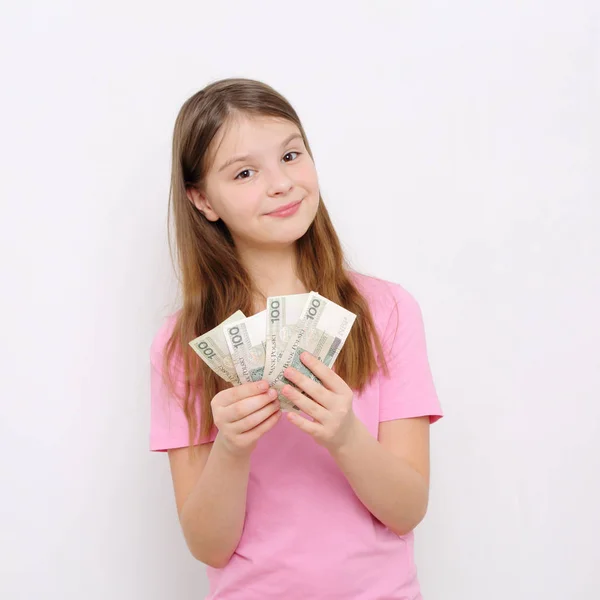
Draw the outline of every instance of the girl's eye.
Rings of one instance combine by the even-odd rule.
[[[246,176],[240,177],[240,176],[250,172],[251,171],[253,170],[249,169],[245,169],[236,176],[235,179],[246,179],[250,176]]]
[[[247,179],[251,176],[248,174],[254,170],[251,169],[246,169],[237,174],[234,179],[240,180],[241,179]],[[295,158],[302,153],[296,151],[287,152],[285,156],[284,154],[284,159],[289,156],[293,155],[297,155],[294,157],[291,160],[295,160]],[[285,162],[290,162],[290,160],[288,160]],[[244,175],[247,174],[249,175]]]
[[[284,157],[289,156],[293,154],[299,155],[301,153],[294,151],[290,151],[292,152],[288,152]],[[287,162],[289,162],[288,160]]]

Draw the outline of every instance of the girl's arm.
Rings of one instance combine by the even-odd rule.
[[[403,535],[411,531],[423,518],[427,510],[429,490],[429,429],[432,413],[428,407],[421,414],[429,415],[410,418],[383,419],[379,424],[378,439],[374,437],[351,409],[354,393],[344,380],[329,367],[308,352],[304,352],[299,357],[318,379],[319,383],[292,367],[285,368],[284,375],[300,389],[290,385],[283,386],[282,392],[313,420],[291,413],[287,414],[290,421],[309,434],[329,451],[359,498],[372,514],[396,534]]]
[[[194,446],[195,460],[190,461],[188,447],[169,451],[169,455],[179,517],[186,542],[193,556],[202,562],[215,568],[223,568],[229,561],[239,543],[243,531],[250,466],[250,456],[261,436],[273,428],[281,415],[277,391],[269,388],[267,381],[260,381],[241,384],[221,391],[211,400],[211,408],[218,432],[213,442]]]
[[[222,568],[227,564],[239,542],[243,530],[250,465],[250,455],[232,454],[222,443],[222,439],[218,433],[214,442],[194,447],[195,459],[190,460],[188,447],[169,451],[169,456],[179,518],[186,542],[191,553],[198,560],[214,568]]]
[[[330,453],[345,475],[358,497],[374,516],[398,535],[404,535],[414,529],[426,514],[429,491],[429,417],[418,417],[381,422],[379,428],[379,441],[370,434],[362,422],[355,418],[354,434],[350,436],[347,443]]]

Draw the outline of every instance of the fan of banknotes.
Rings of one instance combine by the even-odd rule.
[[[282,410],[300,412],[298,407],[280,393],[285,384],[293,385],[283,375],[284,369],[291,365],[315,381],[319,380],[303,365],[299,357],[302,352],[308,351],[329,367],[333,365],[343,346],[355,321],[356,315],[312,290],[311,293],[268,297],[266,310],[249,317],[238,310],[215,328],[192,340],[189,344],[205,363],[221,378],[235,385],[264,379],[278,391]]]

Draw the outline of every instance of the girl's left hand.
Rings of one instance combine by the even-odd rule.
[[[292,367],[285,368],[284,376],[307,395],[303,394],[292,386],[287,385],[282,388],[282,393],[305,413],[314,419],[312,422],[302,416],[295,413],[287,413],[287,418],[302,430],[310,434],[321,445],[331,452],[335,452],[348,441],[357,423],[357,418],[352,408],[353,392],[346,382],[342,379],[327,366],[311,354],[307,352],[303,352],[300,357],[303,363],[322,383],[316,382]]]

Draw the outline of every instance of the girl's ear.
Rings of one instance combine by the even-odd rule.
[[[193,187],[188,187],[186,190],[186,194],[191,203],[210,221],[216,221],[220,218],[212,208],[205,194]]]

